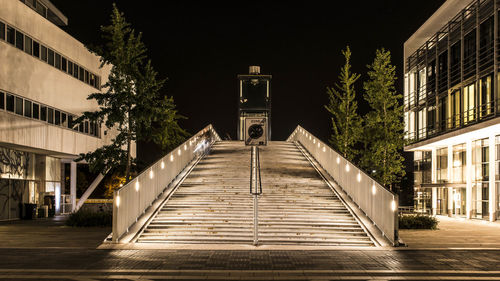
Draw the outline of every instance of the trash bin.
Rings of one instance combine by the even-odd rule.
[[[50,217],[54,217],[55,213],[55,196],[53,195],[46,195],[44,198],[44,205],[48,206],[47,216]]]
[[[37,206],[36,204],[25,203],[24,206],[24,208],[25,210],[23,219],[28,219],[28,220],[36,218],[36,214]]]
[[[44,205],[39,208],[38,209],[38,217],[41,218],[47,218],[49,215],[49,206],[45,205]]]

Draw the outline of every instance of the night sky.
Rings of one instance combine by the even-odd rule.
[[[249,65],[260,65],[262,74],[273,74],[272,89],[273,140],[285,140],[298,123],[323,140],[327,140],[331,132],[330,118],[323,106],[327,102],[326,87],[334,84],[344,60],[341,51],[348,43],[353,53],[352,59],[353,71],[363,74],[361,80],[366,79],[366,65],[372,62],[376,48],[384,47],[392,52],[393,62],[398,68],[398,90],[402,91],[403,44],[419,26],[443,4],[445,0],[429,0],[407,1],[396,0],[392,1],[332,1],[336,6],[323,6],[320,2],[304,1],[298,3],[270,1],[262,2],[246,2],[246,7],[237,1],[227,5],[219,4],[214,1],[202,4],[184,1],[117,1],[119,9],[123,11],[127,19],[137,31],[143,32],[144,40],[156,70],[169,80],[164,89],[165,94],[173,96],[180,113],[189,118],[180,123],[189,132],[194,133],[211,122],[223,138],[228,133],[234,140],[236,136],[238,89],[236,74],[247,74]],[[83,43],[99,44],[99,26],[108,24],[113,1],[103,0],[69,1],[65,0],[51,0],[68,17],[69,25],[63,29]],[[357,84],[361,113],[366,113],[366,106],[362,99],[362,80]]]

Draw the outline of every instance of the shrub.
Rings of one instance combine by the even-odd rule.
[[[98,226],[107,227],[112,225],[112,212],[94,212],[87,210],[81,209],[75,213],[71,213],[65,224],[69,226],[80,227],[87,227]]]
[[[435,217],[430,216],[426,215],[418,214],[414,215],[413,214],[409,215],[399,215],[399,229],[430,229],[434,230],[437,229],[438,221]]]

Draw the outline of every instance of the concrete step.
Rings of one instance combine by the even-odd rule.
[[[147,227],[138,239],[138,243],[187,243],[191,244],[216,243],[230,243],[251,244],[253,240],[253,199],[249,192],[250,149],[239,142],[226,141],[215,144],[210,155],[200,161]],[[304,245],[374,246],[370,239],[342,202],[330,189],[294,144],[283,142],[272,142],[267,146],[261,148],[261,174],[264,194],[259,197],[259,240],[261,244]]]

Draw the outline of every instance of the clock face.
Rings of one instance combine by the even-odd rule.
[[[262,137],[263,133],[264,133],[262,125],[258,124],[252,124],[248,129],[248,135],[249,135],[251,139],[257,139],[261,137]]]

